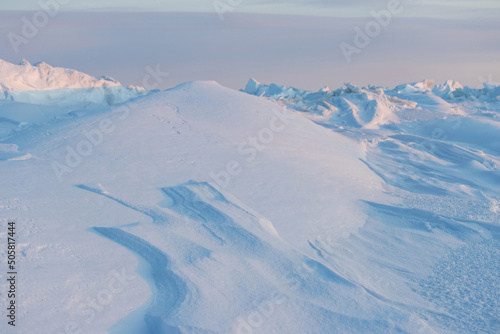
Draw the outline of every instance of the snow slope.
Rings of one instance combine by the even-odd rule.
[[[363,161],[384,181],[386,192],[394,196],[395,203],[368,202],[370,217],[357,233],[335,243],[330,236],[319,236],[311,245],[319,256],[330,264],[342,269],[344,275],[364,281],[363,285],[372,289],[392,302],[408,303],[407,298],[414,293],[412,306],[422,302],[435,308],[416,308],[412,311],[431,326],[414,332],[495,333],[500,331],[500,309],[498,287],[500,283],[499,203],[500,197],[500,88],[486,84],[483,89],[472,89],[451,81],[439,86],[428,80],[417,83],[401,85],[393,89],[372,86],[363,88],[347,84],[345,88],[334,91],[325,88],[316,93],[275,85],[262,85],[251,78],[245,92],[273,99],[287,107],[302,111],[304,116],[336,132],[341,133],[365,145],[366,155]]]
[[[19,333],[463,333],[499,331],[500,185],[498,138],[500,107],[494,86],[475,91],[452,83],[435,89],[430,83],[412,84],[393,89],[348,86],[333,92],[326,88],[316,93],[276,85],[267,86],[251,80],[244,93],[225,88],[214,82],[190,82],[163,92],[154,92],[123,104],[26,129],[2,141],[0,160],[3,192],[0,196],[1,227],[11,218],[17,221],[20,264]]]

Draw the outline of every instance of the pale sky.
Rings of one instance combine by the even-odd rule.
[[[214,12],[216,4],[229,4],[234,12],[304,15],[335,17],[367,17],[372,9],[377,8],[383,9],[391,0],[257,0],[184,0],[180,1],[162,0],[63,0],[68,4],[62,5],[62,9],[74,11],[84,10],[113,11],[159,11]],[[493,17],[500,18],[500,0],[400,0],[405,9],[401,16],[406,17],[461,18],[480,18]],[[26,0],[20,1],[0,0],[0,10],[40,10],[39,0]],[[44,2],[56,1],[58,0],[40,0]]]
[[[316,90],[326,85],[336,89],[346,82],[362,85],[370,84],[388,86],[434,78],[439,84],[448,79],[458,80],[463,84],[476,87],[487,81],[500,82],[500,0],[402,0],[403,10],[392,18],[390,23],[347,59],[342,44],[356,45],[359,30],[367,27],[374,20],[370,12],[385,10],[390,0],[244,0],[221,19],[214,8],[214,3],[236,4],[239,0],[184,0],[180,1],[158,0],[70,0],[36,35],[14,47],[9,37],[13,34],[22,35],[26,24],[35,14],[8,10],[30,9],[40,11],[39,2],[45,3],[64,0],[26,0],[20,1],[0,0],[0,59],[18,64],[23,58],[31,62],[45,61],[51,65],[76,69],[95,76],[111,76],[125,84],[141,85],[147,68],[158,66],[171,74],[158,88],[165,89],[190,80],[215,80],[228,87],[243,88],[249,77],[268,83],[272,82],[307,89]],[[262,13],[291,15],[261,15]]]

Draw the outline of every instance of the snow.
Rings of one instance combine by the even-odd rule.
[[[97,78],[88,75],[71,69],[53,67],[43,62],[32,64],[25,59],[18,65],[13,64],[0,59],[0,82],[1,92],[7,92],[49,90],[82,88],[97,87],[106,87],[121,86],[121,84],[114,79],[105,77]]]
[[[0,104],[4,100],[54,107],[73,108],[79,107],[83,108],[92,105],[113,105],[125,102],[135,97],[141,96],[147,93],[144,88],[131,86],[126,88],[114,79],[106,77],[96,78],[74,70],[64,68],[54,67],[42,62],[33,65],[24,59],[20,65],[15,65],[0,59]]]
[[[108,78],[95,78],[83,73],[69,69],[53,67],[45,63],[38,63],[34,65],[25,60],[19,65],[9,63],[0,59],[0,140],[13,135],[26,127],[46,124],[62,118],[71,118],[81,113],[93,113],[100,112],[110,106],[120,104],[149,93],[142,87],[124,87],[114,79]]]
[[[189,82],[168,90],[133,97],[125,103],[69,111],[87,98],[87,87],[60,88],[60,98],[70,95],[75,104],[62,107],[47,98],[44,105],[10,100],[0,106],[2,130],[6,133],[0,144],[0,173],[3,182],[0,198],[1,226],[11,219],[17,221],[20,268],[18,333],[64,333],[76,328],[82,333],[386,333],[498,333],[499,249],[500,158],[498,86],[473,89],[451,81],[435,86],[430,80],[389,88],[348,84],[334,91],[326,87],[316,92],[274,84],[267,85],[251,79],[242,93],[209,81]]]

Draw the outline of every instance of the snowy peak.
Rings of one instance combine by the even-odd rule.
[[[0,59],[0,91],[9,92],[43,90],[47,90],[68,89],[97,87],[101,88],[121,86],[119,82],[113,79],[107,78],[96,78],[81,72],[75,70],[57,67],[53,67],[43,62],[32,64],[24,59],[18,66]]]

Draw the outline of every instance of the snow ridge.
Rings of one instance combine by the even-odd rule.
[[[91,114],[97,111],[101,111],[110,106],[117,105],[148,94],[144,88],[135,86],[125,87],[115,80],[107,77],[96,78],[72,69],[53,67],[45,63],[30,64],[26,59],[20,65],[15,65],[0,59],[0,139],[11,136],[33,125],[40,125],[50,123],[62,119]]]
[[[32,64],[25,59],[18,65],[16,65],[0,59],[0,92],[32,91],[37,90],[45,90],[68,89],[97,87],[104,88],[118,86],[122,86],[119,82],[111,78],[107,77],[96,78],[81,72],[71,69],[57,67],[53,67],[43,62]],[[140,87],[130,87],[133,88],[140,89]]]

